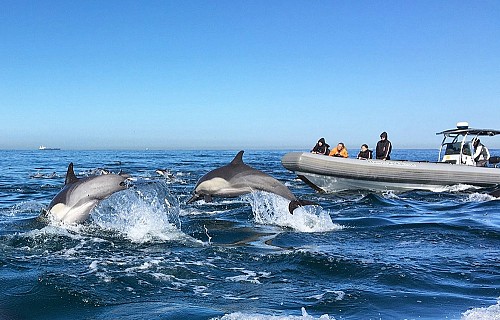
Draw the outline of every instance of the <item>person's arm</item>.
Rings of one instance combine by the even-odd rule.
[[[387,148],[385,152],[385,154],[383,160],[386,160],[389,155],[391,148],[391,143],[392,142],[388,141]]]
[[[478,146],[475,150],[473,157],[474,161],[476,161],[476,163],[479,159],[479,157],[482,151],[482,147],[483,146],[479,145]]]

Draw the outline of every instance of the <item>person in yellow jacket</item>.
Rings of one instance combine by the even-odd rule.
[[[346,148],[345,147],[344,143],[340,142],[337,146],[336,148],[332,149],[329,155],[330,156],[347,158],[348,157],[348,153]]]

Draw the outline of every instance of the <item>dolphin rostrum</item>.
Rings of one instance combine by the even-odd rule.
[[[73,163],[69,163],[64,187],[53,199],[49,205],[45,215],[51,217],[55,220],[67,223],[77,223],[85,221],[89,216],[91,210],[102,200],[108,197],[115,192],[126,189],[126,176],[111,174],[92,176],[80,179],[76,177],[73,168]]]
[[[318,205],[309,201],[298,200],[288,188],[276,179],[265,173],[255,169],[245,164],[242,158],[244,151],[240,151],[230,163],[222,167],[213,170],[204,175],[198,182],[194,190],[194,194],[187,202],[187,204],[203,199],[207,202],[211,201],[213,197],[237,197],[258,190],[273,193],[290,200],[289,208],[289,212],[293,214],[293,212],[297,207],[305,205]]]

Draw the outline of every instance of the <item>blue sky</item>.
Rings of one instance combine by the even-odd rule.
[[[474,127],[500,128],[500,1],[273,1],[263,0],[235,1],[33,1],[0,1],[0,149],[33,149],[42,144],[67,149],[224,149],[287,148],[310,149],[321,136],[331,144],[344,141],[349,149],[357,150],[363,142],[373,147],[382,131],[387,131],[395,148],[435,148],[441,140],[435,133],[455,126],[458,121],[468,121]],[[485,141],[491,147],[500,147],[500,136]]]

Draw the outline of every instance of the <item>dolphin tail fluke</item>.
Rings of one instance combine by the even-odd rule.
[[[294,200],[289,203],[289,211],[292,215],[293,213],[293,211],[299,207],[310,205],[318,205],[320,204],[311,201],[305,200]]]

